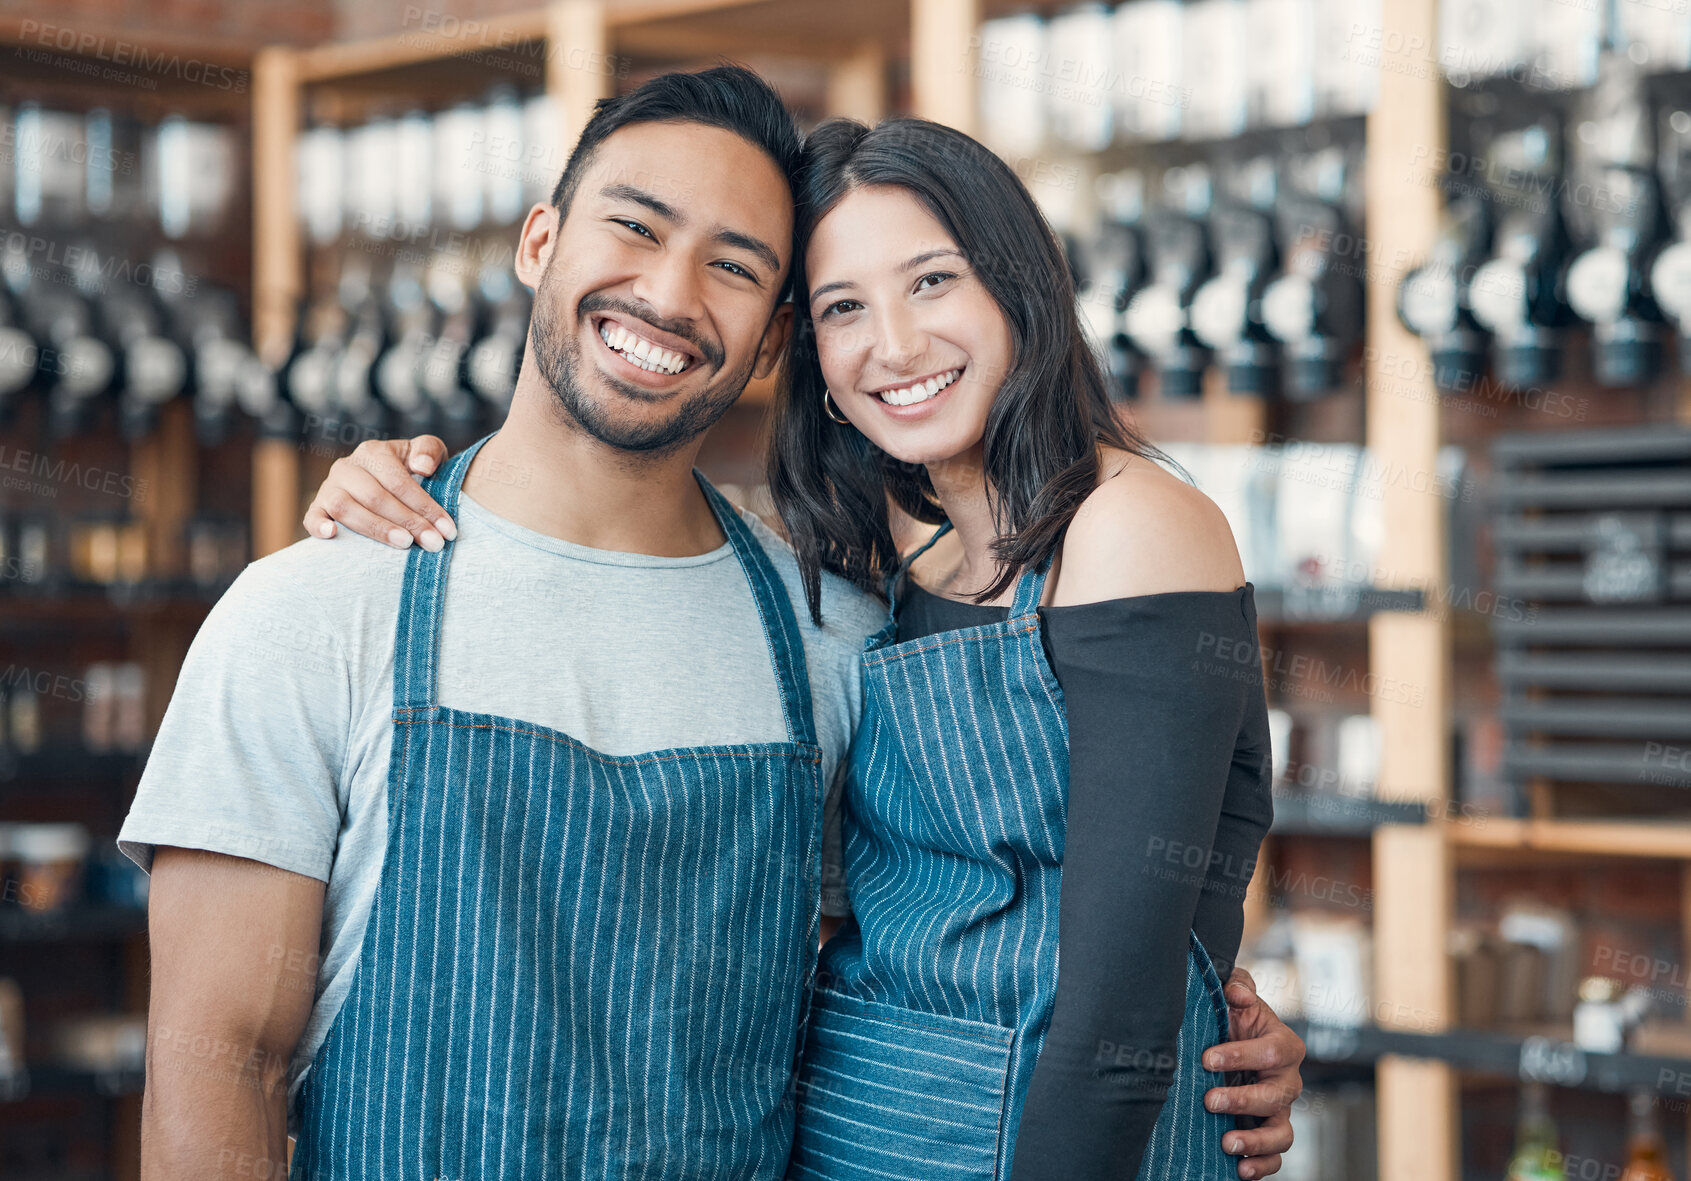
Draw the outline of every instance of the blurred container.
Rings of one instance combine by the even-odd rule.
[[[86,688],[82,718],[82,737],[84,746],[91,752],[105,753],[114,747],[113,731],[116,696],[116,665],[106,662],[98,662],[88,667],[85,680]]]
[[[1052,135],[1058,142],[1082,151],[1098,151],[1110,146],[1114,127],[1113,79],[1118,76],[1111,58],[1113,14],[1101,4],[1086,4],[1053,17],[1047,29],[1047,48],[1054,76],[1048,96],[1047,119]]]
[[[1308,122],[1315,114],[1315,74],[1313,57],[1316,41],[1317,0],[1248,0],[1246,17],[1251,50],[1247,65],[1247,104],[1251,124],[1272,127],[1295,126]]]
[[[147,905],[150,878],[147,874],[113,845],[107,844],[95,851],[89,859],[86,880],[87,895],[93,901],[118,907],[143,908]]]
[[[1046,132],[1046,92],[1052,80],[1047,75],[1047,26],[1036,14],[1023,14],[987,21],[980,27],[977,72],[982,139],[1001,154],[1013,156],[1036,151],[1043,145]]]
[[[22,992],[15,980],[0,977],[0,1098],[5,1098],[11,1089],[7,1080],[18,1080],[25,1072],[25,1036]]]
[[[1495,937],[1478,925],[1464,924],[1452,928],[1449,937],[1449,950],[1454,965],[1456,984],[1457,1025],[1469,1028],[1486,1028],[1496,1024],[1500,976],[1499,947]]]
[[[67,1068],[99,1073],[140,1070],[145,1067],[146,1019],[145,1014],[99,1014],[64,1020],[53,1030],[53,1059]]]
[[[72,904],[81,896],[86,858],[90,847],[89,833],[80,824],[18,824],[13,827],[10,836],[10,857],[17,883],[16,900],[29,909],[46,912],[61,909]]]
[[[1311,913],[1295,915],[1292,920],[1294,953],[1304,1015],[1310,1022],[1336,1026],[1360,1026],[1372,1022],[1372,934],[1368,925],[1358,918]]]
[[[1531,1019],[1558,1022],[1571,1022],[1578,986],[1578,927],[1572,915],[1563,910],[1528,901],[1513,903],[1504,912],[1499,923],[1499,935],[1507,943],[1535,948],[1543,959],[1538,973],[1537,1016]]]
[[[39,695],[28,684],[14,683],[5,696],[7,715],[5,731],[12,751],[19,754],[30,754],[40,749],[43,736],[41,712]]]
[[[1193,0],[1185,6],[1181,42],[1183,78],[1197,83],[1188,88],[1189,102],[1180,130],[1186,140],[1221,139],[1238,135],[1247,128],[1249,112],[1247,78],[1251,55],[1250,32],[1242,0]]]
[[[1116,123],[1122,139],[1159,142],[1179,136],[1183,115],[1191,103],[1191,87],[1183,83],[1181,41],[1184,10],[1178,0],[1134,0],[1116,7],[1113,31],[1115,67],[1122,84],[1116,96]]]

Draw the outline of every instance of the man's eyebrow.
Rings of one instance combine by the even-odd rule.
[[[615,200],[627,200],[643,207],[677,225],[685,224],[685,217],[672,206],[642,189],[626,183],[620,183],[607,186],[601,190],[601,196]]]
[[[683,213],[655,196],[633,185],[621,183],[607,186],[601,190],[601,195],[612,200],[626,200],[640,205],[677,226],[684,225],[687,219]],[[781,269],[780,257],[771,246],[755,236],[727,228],[718,228],[711,237],[719,243],[747,251],[766,263],[772,272],[778,273]]]
[[[781,265],[778,255],[772,247],[757,237],[742,232],[720,227],[713,236],[716,241],[751,253],[767,264],[773,273],[779,273]]]

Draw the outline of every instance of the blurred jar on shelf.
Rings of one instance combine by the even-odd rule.
[[[65,909],[81,898],[85,865],[90,846],[89,833],[81,824],[11,824],[7,842],[9,852],[7,882],[7,901],[33,911],[45,913]]]

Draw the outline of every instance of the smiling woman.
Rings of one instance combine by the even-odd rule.
[[[1005,163],[959,132],[915,119],[869,127],[838,120],[813,132],[799,180],[799,325],[777,400],[771,488],[813,589],[826,571],[886,592],[889,622],[866,646],[864,732],[856,745],[841,834],[855,922],[824,946],[804,1058],[791,1177],[812,1181],[1150,1178],[1206,1181],[1259,1176],[1259,1163],[1230,1161],[1239,1132],[1202,1100],[1216,1080],[1199,1059],[1231,1030],[1221,984],[1241,940],[1243,885],[1205,872],[1169,874],[1150,854],[1170,840],[1231,866],[1252,863],[1269,821],[1266,708],[1260,682],[1232,682],[1193,667],[1206,635],[1255,652],[1255,606],[1223,514],[1201,493],[1148,459],[1158,454],[1114,419],[1097,361],[1080,329],[1065,255],[1026,191]],[[887,500],[943,527],[913,555],[895,552]]]
[[[927,463],[955,459],[952,470],[986,472],[1000,519],[999,551],[1005,567],[984,587],[992,598],[1008,593],[1016,568],[1049,558],[1073,514],[1098,483],[1100,445],[1130,456],[1156,452],[1113,414],[1101,372],[1077,321],[1065,253],[1026,190],[1007,165],[969,136],[922,120],[894,119],[871,129],[846,121],[832,121],[811,134],[798,200],[801,253],[794,261],[794,285],[804,298],[787,373],[792,393],[776,406],[770,486],[804,563],[833,570],[867,589],[879,587],[900,561],[885,511],[886,497],[921,522],[943,520]],[[824,390],[859,429],[841,430],[823,413]]]

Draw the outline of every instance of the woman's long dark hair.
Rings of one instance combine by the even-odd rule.
[[[1066,254],[1030,195],[1010,167],[980,143],[959,131],[925,120],[899,117],[870,128],[849,119],[830,120],[810,134],[795,181],[796,239],[793,267],[795,318],[792,342],[781,367],[773,419],[769,480],[772,496],[796,552],[812,617],[820,624],[820,573],[824,568],[877,595],[900,560],[889,525],[888,498],[921,522],[940,523],[945,517],[924,467],[894,460],[854,428],[827,419],[804,254],[816,226],[847,193],[866,186],[890,186],[908,191],[943,225],[1008,320],[1012,362],[986,420],[983,438],[984,473],[997,526],[997,576],[976,601],[1000,596],[1023,569],[1051,557],[1079,506],[1098,484],[1100,444],[1147,457],[1166,458],[1113,414],[1104,375],[1081,327]]]

